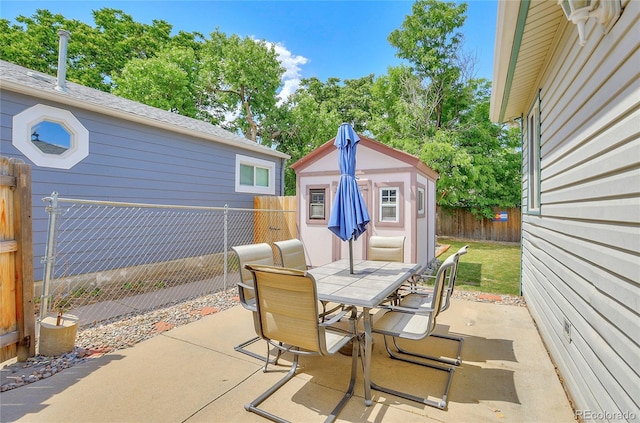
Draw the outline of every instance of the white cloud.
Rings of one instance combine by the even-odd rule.
[[[279,104],[283,103],[288,97],[296,91],[300,83],[301,71],[301,66],[305,64],[309,61],[305,56],[293,55],[282,43],[272,43],[281,64],[286,70],[282,78],[283,86],[278,96],[279,98]]]

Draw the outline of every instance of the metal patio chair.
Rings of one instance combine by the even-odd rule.
[[[431,306],[433,294],[433,288],[423,289],[414,284],[409,289],[409,293],[405,295],[400,294],[400,299],[398,306],[416,309],[427,308]],[[446,282],[444,295],[442,301],[440,312],[446,311],[449,307],[451,298],[455,285],[460,257],[468,252],[469,245],[465,245],[452,255],[454,264],[448,275]],[[456,358],[430,356],[422,355],[426,358],[457,366],[461,364],[461,354],[464,338],[447,334],[443,334],[433,333],[431,336],[458,342],[457,354]],[[437,275],[431,276],[422,276],[423,279],[436,279]],[[404,352],[400,347],[396,346],[400,352]]]
[[[238,284],[239,298],[242,306],[253,313],[254,327],[257,335],[258,334],[257,309],[255,303],[255,295],[253,285],[253,274],[245,268],[245,264],[253,264],[274,265],[274,261],[272,248],[266,243],[233,246],[232,248],[238,259],[238,264],[240,275],[240,284]],[[261,340],[261,336],[256,336],[235,346],[234,350],[261,360],[267,360],[269,358],[246,349],[246,347],[256,342]]]
[[[280,254],[281,262],[283,267],[300,270],[306,270],[312,267],[306,263],[304,244],[297,238],[287,240],[274,242],[274,244],[277,248]],[[329,310],[327,310],[327,305],[330,304],[326,301],[321,301],[322,306],[323,308],[321,316],[323,317],[343,308],[342,304],[337,305]]]
[[[286,420],[258,407],[263,402],[294,377],[297,369],[300,355],[332,355],[353,340],[352,353],[351,376],[347,391],[339,403],[327,417],[325,422],[332,422],[353,395],[356,376],[359,345],[357,330],[357,311],[355,307],[346,307],[339,313],[326,322],[321,321],[318,314],[318,303],[316,283],[312,275],[304,271],[279,267],[256,265],[247,265],[246,269],[252,273],[255,290],[259,335],[280,352],[291,352],[294,356],[293,363],[289,371],[284,377],[253,401],[245,405],[245,409],[277,422],[286,422]],[[349,314],[349,330],[331,326]],[[269,362],[265,361],[265,372]]]
[[[448,394],[451,384],[455,368],[438,365],[418,358],[431,358],[417,353],[404,350],[400,352],[397,348],[396,339],[421,340],[431,336],[436,326],[436,319],[441,310],[441,306],[446,288],[446,278],[453,269],[454,265],[454,256],[450,256],[440,267],[437,273],[430,307],[412,308],[397,306],[389,306],[382,316],[373,323],[372,332],[382,334],[384,338],[385,347],[390,357],[428,367],[449,373],[444,391],[440,400],[436,401],[386,387],[371,382],[371,388],[441,409],[446,408]],[[388,342],[390,337],[393,342]]]
[[[371,236],[368,241],[367,250],[367,259],[373,261],[404,262],[404,247],[406,236]],[[400,298],[398,292],[396,291],[387,298],[387,301],[397,305]],[[411,282],[413,279],[413,275],[409,280]]]
[[[403,262],[404,260],[404,245],[406,237],[402,236],[371,236],[368,243],[367,260],[378,261]]]

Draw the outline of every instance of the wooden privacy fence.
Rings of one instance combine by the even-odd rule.
[[[480,220],[467,210],[446,208],[437,206],[436,229],[436,235],[463,239],[497,241],[504,242],[520,242],[521,238],[521,212],[520,208],[508,208],[494,209],[495,215],[493,219],[484,219]]]
[[[272,244],[275,241],[284,240],[298,237],[298,232],[296,222],[296,196],[256,196],[254,199],[254,209],[259,210],[256,214],[255,218],[254,235],[254,242],[259,243],[264,242]]]
[[[0,156],[0,363],[17,356],[21,362],[35,355],[35,326],[33,278],[31,175],[31,167],[20,160]]]

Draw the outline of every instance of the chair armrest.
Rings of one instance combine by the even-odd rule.
[[[433,313],[434,309],[430,307],[412,308],[397,306],[395,306],[391,305],[393,306],[389,306],[383,307],[391,311],[400,312],[408,314],[428,314]]]
[[[238,282],[237,285],[243,288],[253,291],[254,289],[254,287],[246,284],[242,282]]]
[[[333,324],[337,323],[341,318],[346,317],[347,313],[351,312],[351,316],[350,319],[356,319],[357,317],[357,310],[355,306],[345,306],[345,308],[339,313],[334,316],[330,319],[319,324],[321,326],[330,326]]]
[[[246,290],[254,291],[254,287],[248,285],[242,282],[238,282],[240,302],[241,304],[244,308],[253,312],[257,312],[257,307],[255,304],[255,299],[253,304],[251,304],[244,298],[243,289],[248,289]]]

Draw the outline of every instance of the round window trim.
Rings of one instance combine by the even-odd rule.
[[[37,166],[64,169],[70,169],[89,155],[89,132],[70,111],[38,104],[21,112],[13,117],[12,144]],[[31,128],[43,121],[48,121],[62,126],[70,133],[70,148],[62,154],[49,154],[42,151],[31,142]]]

